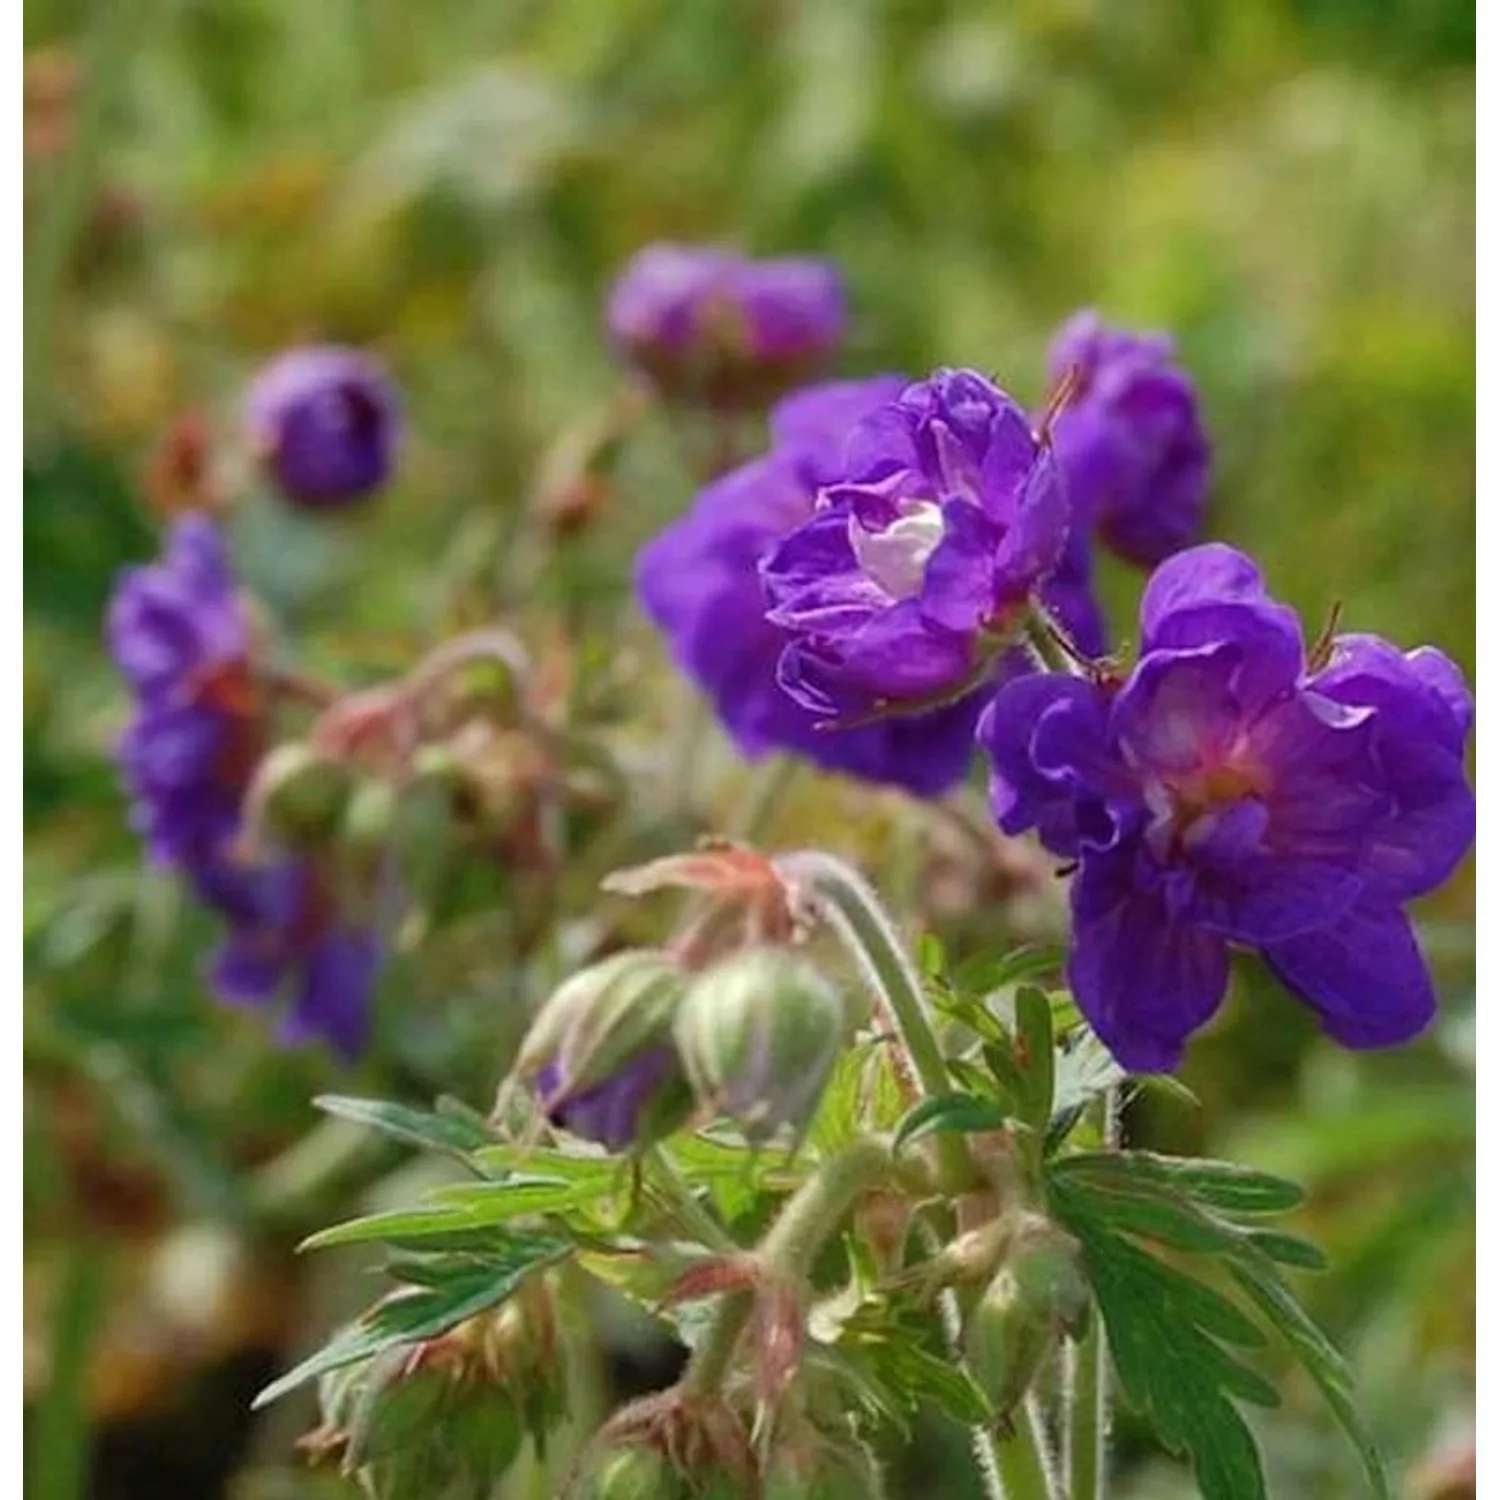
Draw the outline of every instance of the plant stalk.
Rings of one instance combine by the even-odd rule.
[[[824,1160],[789,1200],[759,1248],[758,1255],[768,1275],[804,1277],[821,1247],[838,1229],[860,1195],[892,1169],[890,1145],[876,1138],[863,1138]],[[738,1340],[753,1310],[754,1292],[740,1291],[725,1296],[711,1328],[693,1355],[683,1384],[700,1392],[717,1388],[730,1367]]]
[[[949,1092],[953,1085],[929,1013],[921,981],[873,890],[852,870],[836,858],[819,851],[803,851],[777,859],[777,867],[791,885],[805,887],[857,965],[895,1027],[923,1092],[930,1096]],[[979,1177],[967,1142],[956,1132],[942,1132],[935,1138],[941,1184],[950,1193],[962,1192],[972,1187]]]

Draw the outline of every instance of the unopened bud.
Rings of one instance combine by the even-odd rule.
[[[1034,1312],[1074,1338],[1081,1337],[1086,1329],[1092,1297],[1090,1285],[1083,1271],[1078,1243],[1054,1225],[1044,1223],[1028,1233],[1024,1231],[1019,1235],[1009,1259],[1020,1293]]]
[[[346,853],[355,860],[373,864],[383,856],[390,845],[399,814],[399,795],[395,785],[382,777],[361,782],[350,793],[340,826],[340,841]]]
[[[650,950],[631,950],[598,962],[567,980],[543,1006],[521,1046],[514,1069],[521,1078],[533,1078],[545,1068],[556,1071],[561,1095],[575,1095],[607,1079],[628,1061],[665,1043],[685,985],[681,967],[669,953]]]
[[[971,1315],[965,1334],[965,1351],[971,1375],[990,1400],[1001,1422],[1006,1421],[1028,1391],[1056,1338],[1052,1322],[1035,1311],[1021,1289],[1014,1271],[1007,1265],[996,1275]]]
[[[784,1125],[800,1128],[811,1117],[847,1034],[847,1016],[839,993],[812,965],[785,950],[768,948],[739,953],[702,972],[691,984],[675,1016],[674,1036],[688,1074],[701,1099],[730,1115],[753,1142],[768,1138]]]
[[[684,1500],[688,1492],[676,1468],[664,1455],[649,1447],[634,1446],[609,1453],[592,1473],[582,1492],[586,1500]]]
[[[257,771],[249,799],[256,828],[287,849],[300,850],[319,847],[332,838],[340,824],[350,800],[353,781],[348,767],[305,743],[291,742],[275,746],[263,759]]]

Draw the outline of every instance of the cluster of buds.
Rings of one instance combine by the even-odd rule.
[[[412,1345],[398,1346],[325,1376],[320,1386],[321,1423],[300,1445],[315,1463],[337,1463],[343,1474],[357,1476],[371,1500],[433,1500],[490,1494],[514,1461],[527,1434],[540,1444],[563,1411],[565,1389],[552,1293],[543,1280],[535,1280],[497,1310],[476,1316],[438,1337]]]
[[[542,1007],[517,1057],[512,1079],[530,1085],[552,1122],[618,1150],[646,1147],[682,1125],[694,1110],[730,1118],[752,1142],[761,1143],[784,1131],[799,1133],[810,1121],[852,1024],[840,990],[791,945],[799,935],[788,889],[770,864],[749,851],[724,847],[668,861],[612,879],[609,888],[634,893],[670,884],[689,884],[716,897],[696,909],[670,950],[627,950],[574,974]]]

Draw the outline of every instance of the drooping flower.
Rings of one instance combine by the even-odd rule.
[[[253,646],[250,617],[240,597],[219,529],[203,516],[189,515],[172,526],[161,562],[124,571],[108,608],[107,633],[110,649],[135,696],[135,711],[116,748],[133,805],[133,818],[155,859],[185,873],[200,900],[224,917],[231,931],[209,975],[216,994],[239,1003],[269,1004],[291,982],[295,992],[279,1033],[288,1044],[323,1036],[349,1056],[361,1047],[377,961],[374,940],[340,918],[312,861],[246,861],[238,849],[246,793],[268,743],[267,699]]]
[[[976,372],[941,370],[867,416],[850,434],[841,479],[822,488],[814,517],[784,538],[761,563],[770,622],[788,634],[777,676],[789,696],[822,719],[840,720],[892,706],[916,705],[958,693],[988,667],[1031,597],[1060,566],[1068,540],[1071,508],[1052,455],[1015,402]]]
[[[979,729],[992,763],[992,806],[1005,833],[1035,828],[1050,851],[1076,863],[1070,980],[1081,1009],[1122,1064],[1139,1072],[1172,1069],[1188,1036],[1212,1016],[1226,989],[1231,944],[1261,953],[1288,988],[1316,1009],[1330,1035],[1351,1048],[1391,1045],[1419,1033],[1434,1013],[1435,994],[1403,903],[1436,888],[1461,860],[1473,840],[1475,809],[1463,762],[1473,705],[1456,666],[1430,647],[1406,654],[1375,636],[1341,636],[1309,662],[1295,613],[1269,598],[1254,564],[1232,548],[1208,544],[1179,554],[1156,570],[1141,603],[1141,658],[1117,691],[1084,679],[1037,674],[1004,684]]]
[[[606,316],[610,336],[621,355],[670,395],[726,406],[768,399],[814,375],[836,348],[844,331],[845,311],[841,280],[831,263],[811,256],[755,260],[717,248],[663,243],[646,247],[627,264],[610,293]]]
[[[161,562],[123,571],[107,614],[107,636],[112,655],[134,692],[137,708],[116,750],[133,800],[135,821],[154,856],[165,863],[184,865],[222,845],[238,829],[243,793],[266,741],[265,701],[251,657],[250,621],[239,596],[219,530],[205,517],[190,514],[172,526]]]
[[[289,1047],[324,1040],[346,1058],[356,1058],[368,1043],[371,1001],[381,962],[381,949],[372,931],[349,922],[338,912],[318,865],[311,860],[287,860],[244,866],[226,856],[194,870],[196,894],[224,917],[230,929],[210,967],[209,978],[216,995],[228,1003],[265,1008],[288,996],[276,1034]]]
[[[1052,423],[1052,442],[1082,529],[1096,530],[1103,542],[1123,558],[1146,568],[1193,542],[1202,525],[1210,468],[1210,451],[1192,381],[1174,362],[1171,338],[1157,334],[1136,334],[1106,327],[1093,311],[1077,313],[1058,332],[1048,356],[1049,379],[1056,385],[1072,370],[1076,382],[1069,400]]]
[[[396,391],[373,359],[357,350],[336,346],[309,346],[286,351],[265,367],[249,389],[244,410],[249,444],[288,501],[316,510],[344,508],[367,498],[385,483],[394,467],[401,426]]]
[[[845,729],[820,728],[821,716],[792,699],[776,682],[777,664],[787,637],[768,620],[758,567],[779,541],[811,518],[818,487],[840,476],[845,440],[862,417],[899,396],[906,382],[897,375],[811,386],[784,399],[771,412],[772,450],[706,486],[689,512],[647,545],[636,562],[636,586],[645,611],[666,637],[679,667],[704,691],[740,752],[753,758],[782,748],[829,769],[904,788],[918,795],[938,795],[961,779],[971,757],[973,729],[984,699],[979,693],[928,714]]]

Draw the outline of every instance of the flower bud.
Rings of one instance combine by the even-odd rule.
[[[352,779],[348,766],[305,743],[291,741],[274,747],[260,762],[248,799],[253,825],[289,851],[317,848],[331,838],[339,826],[351,797]]]
[[[668,953],[651,950],[631,950],[608,957],[571,977],[544,1004],[522,1044],[515,1064],[518,1077],[533,1078],[544,1068],[557,1069],[565,1093],[574,1094],[610,1077],[623,1063],[665,1041],[685,983],[680,966]]]
[[[1091,1289],[1083,1270],[1076,1241],[1052,1224],[1043,1221],[1029,1231],[1022,1230],[1008,1260],[1021,1295],[1035,1312],[1074,1338],[1081,1337],[1086,1328],[1092,1297]]]
[[[739,953],[700,973],[688,988],[673,1022],[673,1034],[686,1071],[700,1098],[734,1118],[751,1141],[765,1140],[786,1124],[800,1129],[810,1119],[848,1031],[845,1009],[838,991],[806,961],[782,949],[765,948]]]
[[[687,1491],[677,1470],[666,1456],[646,1446],[632,1446],[609,1453],[593,1472],[581,1492],[586,1500],[685,1500]]]
[[[400,423],[395,390],[373,361],[359,351],[335,346],[317,346],[288,350],[270,363],[251,386],[247,399],[245,417],[250,444],[287,500],[297,506],[315,510],[341,509],[365,499],[386,482],[394,463]]]
[[[996,1275],[971,1315],[965,1334],[965,1351],[971,1375],[990,1400],[999,1418],[1004,1422],[1028,1391],[1056,1337],[1052,1323],[1044,1316],[1039,1316],[1023,1293],[1014,1271],[1007,1265]]]
[[[373,864],[384,855],[390,844],[399,813],[399,795],[395,786],[385,778],[374,778],[358,784],[349,795],[340,826],[340,841],[345,853],[358,862]]]
[[[757,261],[712,248],[659,244],[644,249],[627,266],[612,290],[607,311],[608,328],[619,352],[669,396],[716,405],[755,404],[803,382],[825,362],[842,338],[845,316],[840,280],[831,264],[807,256]]]

